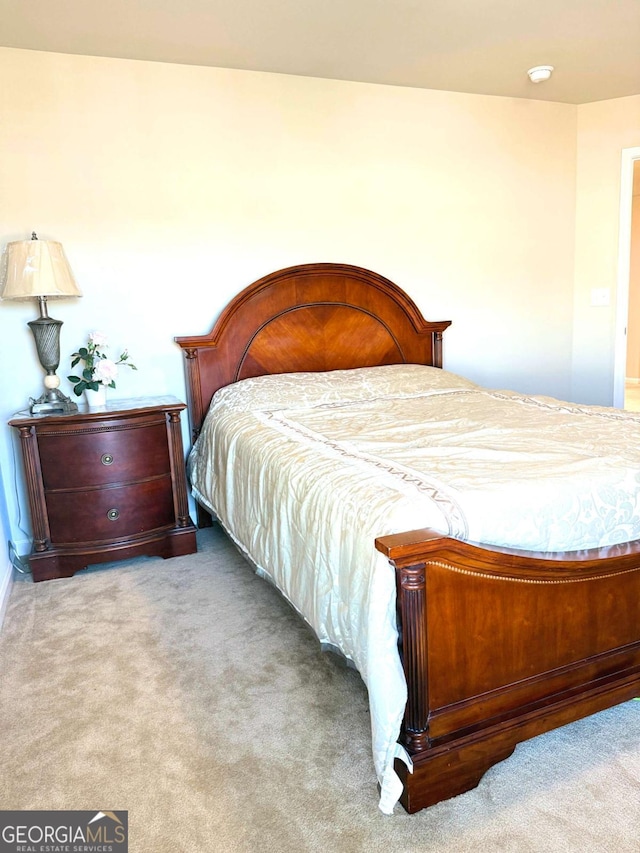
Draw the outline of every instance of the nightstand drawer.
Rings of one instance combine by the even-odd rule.
[[[170,472],[166,425],[163,419],[161,423],[122,429],[105,430],[80,434],[44,434],[38,436],[43,482],[45,490],[105,485],[111,483],[130,482]]]
[[[137,484],[75,491],[49,493],[46,498],[51,538],[58,546],[103,540],[115,541],[130,536],[173,525],[175,518],[171,477],[169,475]]]

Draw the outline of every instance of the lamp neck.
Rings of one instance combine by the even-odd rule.
[[[47,300],[47,296],[37,296],[38,300],[40,312],[40,319],[45,318],[49,318],[48,311]]]

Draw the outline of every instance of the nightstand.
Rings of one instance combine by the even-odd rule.
[[[33,532],[33,549],[29,559],[34,582],[70,576],[87,565],[145,555],[169,557],[193,553],[197,550],[194,526],[189,515],[180,416],[185,404],[172,397],[153,397],[110,402],[98,409],[79,408],[79,412],[56,415],[33,415],[19,412],[8,424],[19,430]]]

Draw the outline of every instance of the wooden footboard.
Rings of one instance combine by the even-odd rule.
[[[589,551],[545,554],[484,547],[453,540],[425,529],[377,539],[376,546],[396,568],[401,652],[408,685],[408,699],[402,737],[415,765],[413,775],[397,762],[405,787],[402,803],[410,813],[475,787],[488,768],[507,757],[519,742],[636,696],[640,690],[640,542]]]

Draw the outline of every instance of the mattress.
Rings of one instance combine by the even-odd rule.
[[[397,742],[406,702],[406,685],[398,652],[394,571],[374,547],[375,537],[426,526],[449,536],[487,544],[546,551],[587,549],[640,538],[640,417],[605,407],[582,407],[548,398],[486,389],[444,370],[416,365],[393,365],[325,373],[276,375],[244,380],[217,391],[188,464],[194,496],[213,513],[261,573],[272,581],[311,626],[322,643],[338,648],[358,669],[368,689],[372,727],[373,758],[381,788],[380,809],[390,813],[402,789],[392,768],[395,756],[411,762]]]

